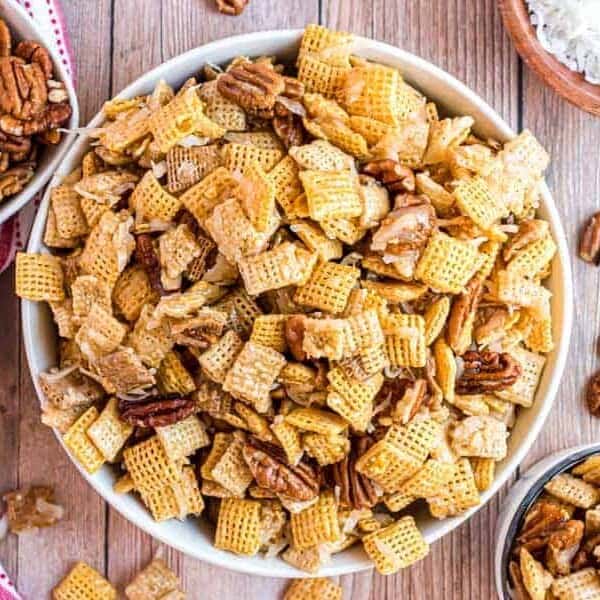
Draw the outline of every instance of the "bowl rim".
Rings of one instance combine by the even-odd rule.
[[[65,84],[72,110],[68,126],[70,130],[78,127],[80,117],[78,99],[73,83],[59,55],[52,44],[47,43],[47,39],[39,25],[31,17],[23,7],[16,2],[8,1],[2,8],[8,25],[11,30],[15,27],[20,26],[13,23],[14,17],[30,29],[33,35],[31,37],[42,43],[49,53],[52,59],[56,78]],[[0,205],[0,224],[5,222],[33,199],[35,195],[39,193],[53,176],[57,168],[76,139],[75,133],[70,132],[63,134],[63,139],[54,147],[48,147],[52,155],[42,170],[37,167],[35,175],[39,178],[29,184],[19,193],[9,198]]]
[[[557,94],[572,105],[593,115],[600,116],[600,84],[594,84],[587,81],[582,73],[572,70],[558,59],[555,55],[544,48],[538,37],[536,28],[530,20],[526,0],[499,0],[499,5],[505,27],[519,55],[529,68],[533,71]]]
[[[535,420],[523,436],[523,440],[510,457],[506,471],[496,478],[490,489],[483,493],[481,504],[458,516],[437,522],[435,534],[426,532],[425,539],[432,543],[460,525],[485,505],[511,475],[525,456],[538,434],[552,406],[566,361],[572,324],[572,292],[571,269],[565,234],[555,205],[547,186],[543,183],[541,190],[546,211],[556,239],[561,276],[557,285],[562,294],[562,302],[559,309],[562,322],[561,336],[554,351],[555,361],[545,395],[535,400],[543,403]],[[363,556],[348,565],[325,566],[314,576],[289,566],[280,559],[276,569],[266,561],[264,568],[239,557],[219,551],[212,546],[208,550],[201,548],[183,548],[179,540],[169,538],[150,522],[140,523],[140,518],[126,502],[117,500],[115,495],[93,475],[86,473],[67,451],[68,456],[88,482],[112,507],[137,526],[162,542],[196,558],[223,567],[255,575],[286,577],[335,576],[370,569],[374,566]],[[419,57],[386,43],[355,36],[358,54],[368,55],[370,51],[381,52],[415,68],[428,76],[432,75],[441,80],[449,93],[472,104],[479,113],[492,123],[500,138],[510,139],[516,135],[502,118],[482,99],[465,85],[438,67]],[[254,47],[255,43],[297,44],[302,34],[303,29],[289,29],[257,32],[229,37],[203,45],[176,56],[142,75],[120,92],[117,97],[126,97],[142,86],[158,80],[164,71],[191,58],[200,50],[206,55],[223,50]],[[31,326],[34,303],[22,300],[22,317],[26,354],[35,389],[41,402],[43,396],[33,367],[36,333]],[[43,251],[43,231],[49,195],[47,191],[35,221],[28,248],[29,252]],[[84,138],[73,145],[63,164],[68,163],[86,143]],[[89,127],[98,126],[103,117],[100,111],[89,123]],[[57,184],[62,174],[56,173],[48,189]],[[64,446],[60,435],[55,431],[58,440]]]
[[[511,549],[517,532],[526,513],[543,491],[544,486],[550,479],[559,474],[564,473],[591,456],[600,455],[600,443],[597,442],[573,447],[556,452],[542,459],[535,464],[513,485],[504,501],[496,528],[496,546],[494,560],[496,588],[500,600],[511,600],[509,589],[507,572]]]

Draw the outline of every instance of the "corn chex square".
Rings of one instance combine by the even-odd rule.
[[[211,480],[219,484],[236,496],[243,497],[250,484],[253,480],[253,476],[243,456],[243,450],[244,440],[234,436],[233,440],[227,447],[211,470]]]
[[[87,221],[81,207],[80,196],[71,186],[66,185],[62,185],[52,189],[51,194],[51,204],[55,217],[56,229],[59,236],[63,238],[76,238],[87,234],[89,229]]]
[[[210,439],[203,424],[198,417],[193,414],[188,417],[171,425],[164,426],[156,428],[156,434],[162,445],[169,460],[175,461],[183,459],[193,454],[197,450],[210,444]]]
[[[116,600],[117,596],[117,591],[111,584],[94,569],[85,563],[79,561],[69,573],[52,592],[53,600]]]
[[[342,588],[331,580],[320,578],[313,578],[311,579],[302,579],[296,580],[286,589],[283,600],[342,600]]]
[[[388,359],[392,367],[422,367],[426,365],[425,319],[420,315],[391,314],[383,321],[383,331],[385,335],[385,346]]]
[[[181,201],[164,189],[150,169],[144,176],[134,189],[130,201],[135,208],[136,212],[136,218],[140,220],[149,221],[154,219],[166,222],[171,222],[181,207]]]
[[[226,498],[221,501],[214,544],[216,548],[233,552],[242,555],[253,555],[257,553],[261,544],[260,535],[260,519],[261,505],[259,501],[234,498]]]
[[[253,342],[263,346],[269,347],[283,354],[287,349],[287,342],[285,334],[285,325],[289,315],[277,314],[271,314],[269,315],[260,315],[254,322],[250,339]]]
[[[306,284],[298,287],[293,300],[297,303],[335,314],[343,312],[346,306],[350,294],[360,275],[358,268],[327,262],[316,266]]]
[[[359,193],[359,185],[355,174],[349,171],[317,171],[307,170],[299,173],[306,195],[310,215],[313,220],[320,221],[335,217],[349,218],[361,216],[362,206]]]
[[[563,502],[582,508],[587,509],[598,503],[600,499],[600,491],[593,485],[583,480],[568,473],[562,473],[552,478],[544,487],[545,490]]]
[[[85,411],[69,428],[63,437],[63,441],[70,452],[87,472],[92,474],[99,470],[104,463],[105,459],[102,453],[95,445],[87,433],[88,428],[98,419],[99,415],[98,410],[92,406]]]
[[[416,459],[386,440],[381,440],[375,444],[356,461],[356,470],[370,478],[382,487],[384,491],[392,493],[400,490],[405,482],[420,469],[422,462]]]
[[[456,294],[461,292],[481,265],[481,258],[476,246],[441,233],[435,233],[430,239],[417,265],[415,276],[429,286],[441,292]]]
[[[306,549],[319,544],[329,542],[337,542],[341,535],[338,518],[337,503],[332,491],[326,491],[321,494],[317,502],[311,506],[297,513],[292,513],[290,520],[293,544],[297,549]]]
[[[413,458],[419,462],[423,463],[432,449],[438,445],[442,436],[442,429],[440,423],[433,419],[422,419],[420,420],[414,420],[405,425],[392,425],[387,431],[384,439],[395,446],[400,450]]]
[[[171,486],[178,483],[180,479],[180,470],[175,462],[168,457],[159,438],[156,435],[133,446],[126,448],[123,453],[124,464],[134,483],[135,489],[141,492],[151,492],[167,486]]]
[[[267,148],[245,143],[230,143],[225,145],[222,151],[225,167],[231,172],[237,172],[244,175],[252,164],[258,164],[264,172],[268,173],[283,159],[283,153],[280,149],[274,148]]]
[[[223,383],[223,389],[243,401],[251,405],[259,412],[263,413],[267,411],[271,405],[270,392],[272,386],[286,361],[285,357],[273,349],[248,341],[236,358]]]
[[[310,251],[316,253],[320,260],[325,262],[342,258],[343,254],[343,248],[341,243],[337,240],[333,240],[327,237],[319,225],[308,220],[294,221],[290,226],[290,230],[297,235]]]
[[[407,515],[392,524],[363,537],[363,545],[366,552],[373,561],[378,572],[385,575],[392,574],[403,568],[407,567],[424,558],[429,553],[429,546],[418,529],[413,517]]]
[[[519,346],[517,346],[511,349],[510,353],[513,358],[517,360],[521,367],[521,374],[515,383],[511,386],[494,394],[498,397],[503,400],[526,407],[532,406],[546,360],[544,356],[527,350]]]
[[[551,585],[552,594],[560,600],[594,600],[600,597],[600,576],[595,568],[589,567],[566,576],[555,579]]]
[[[165,356],[161,362],[157,374],[157,384],[160,392],[164,394],[172,394],[187,395],[196,390],[196,384],[193,377],[184,366],[178,354],[174,351],[170,351]]]
[[[383,65],[371,63],[367,65],[353,68],[347,75],[346,82],[350,78],[359,80],[365,83],[360,94],[346,94],[344,89],[340,94],[340,98],[348,113],[360,116],[369,117],[393,126],[398,125],[399,121],[398,98],[398,90],[401,80],[401,76],[397,70]]]
[[[364,381],[359,381],[349,378],[339,366],[329,370],[327,375],[332,392],[327,395],[327,405],[351,424],[357,431],[365,431],[370,421],[373,410],[373,402],[383,383],[383,375],[379,373]]]
[[[50,255],[18,252],[16,258],[15,290],[17,295],[21,298],[33,301],[62,301],[66,297],[63,285],[63,273],[60,261],[57,257]]]
[[[120,413],[118,407],[118,400],[113,397],[108,402],[96,420],[87,428],[87,435],[92,441],[94,445],[101,453],[106,461],[111,462],[115,461],[119,452],[133,431],[133,426],[127,423],[120,418]]]
[[[409,496],[417,498],[426,498],[436,496],[449,481],[452,477],[454,472],[454,464],[441,462],[434,459],[430,459],[409,479],[402,485],[401,492]]]
[[[347,423],[336,414],[326,411],[310,407],[306,408],[297,408],[285,416],[285,421],[301,430],[319,433],[325,435],[338,435],[347,428]]]
[[[299,58],[298,65],[298,79],[304,86],[307,93],[319,93],[329,98],[335,97],[336,93],[344,83],[346,73],[350,70],[348,66],[338,66],[329,64],[310,54],[308,54]]]
[[[150,303],[156,298],[156,293],[152,288],[147,274],[144,268],[140,265],[131,265],[124,270],[119,276],[115,283],[112,295],[112,299],[117,313],[123,316],[126,321],[131,322],[135,322],[139,317],[142,309],[145,304]]]
[[[473,177],[473,178],[460,180],[454,191],[454,195],[456,199],[456,204],[463,214],[467,216],[480,228],[484,231],[488,230],[501,219],[508,216],[508,208],[492,195],[485,181],[479,177]]]
[[[458,515],[475,506],[480,503],[480,498],[471,464],[468,459],[464,458],[457,461],[454,465],[454,472],[452,478],[437,496],[427,499],[431,515],[436,518],[440,519]]]
[[[223,382],[228,372],[234,364],[236,358],[243,348],[244,343],[235,331],[230,330],[198,358],[200,364],[204,372],[209,378],[218,383]]]
[[[297,245],[289,242],[283,242],[271,250],[252,256],[241,259],[238,266],[247,292],[251,295],[258,295],[266,291],[294,285],[300,285],[306,282],[311,273],[318,258],[315,253],[310,253]]]

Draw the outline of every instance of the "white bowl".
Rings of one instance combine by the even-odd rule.
[[[522,519],[527,511],[543,490],[544,485],[553,477],[562,472],[568,471],[591,455],[600,453],[600,443],[594,443],[579,446],[560,451],[546,457],[537,463],[526,472],[510,490],[504,501],[496,523],[495,536],[496,543],[494,559],[494,573],[498,597],[502,600],[511,600],[507,573],[512,544],[521,524]]]
[[[68,126],[71,130],[79,125],[79,111],[77,97],[69,76],[59,56],[44,38],[42,31],[21,6],[13,2],[0,2],[0,18],[4,19],[10,28],[14,40],[34,40],[40,43],[48,49],[54,64],[54,77],[65,84],[72,110]],[[43,149],[34,176],[21,192],[11,197],[0,204],[0,223],[2,223],[19,210],[36,195],[52,176],[75,138],[74,134],[63,134],[62,140],[55,146],[49,145]]]
[[[508,457],[497,467],[497,476],[491,488],[482,495],[482,506],[503,484],[523,459],[540,430],[553,402],[564,366],[571,329],[572,299],[570,267],[565,237],[554,202],[544,185],[542,215],[548,220],[559,248],[549,283],[553,293],[552,309],[557,339],[556,349],[549,357],[534,407],[522,411],[509,442]],[[208,526],[198,521],[155,523],[148,512],[133,495],[118,495],[112,489],[114,475],[110,468],[105,468],[93,476],[82,473],[90,483],[110,504],[127,518],[158,539],[194,557],[235,570],[268,576],[297,577],[307,575],[278,559],[248,558],[240,557],[215,549],[212,545]],[[475,118],[480,135],[507,140],[515,136],[507,124],[479,97],[452,77],[424,60],[389,45],[358,37],[355,54],[399,68],[407,80],[451,113],[469,114]],[[120,97],[131,97],[151,92],[158,80],[162,78],[177,87],[207,62],[224,63],[239,55],[276,55],[283,59],[293,57],[298,48],[301,30],[264,32],[238,36],[214,42],[180,55],[141,77],[122,92]],[[42,396],[37,381],[37,374],[56,364],[56,334],[47,306],[25,301],[22,306],[23,330],[28,360],[38,395]],[[371,563],[360,548],[352,548],[335,556],[331,564],[321,570],[320,575],[333,576],[371,568]],[[419,517],[426,541],[433,542],[458,526],[478,509],[474,509],[462,516],[438,522],[424,514]],[[87,141],[82,139],[75,144],[58,170],[54,184],[77,166],[87,147]],[[32,252],[43,251],[43,229],[49,199],[47,193],[34,225],[28,250]],[[98,114],[90,123],[90,127],[98,126],[103,118]]]

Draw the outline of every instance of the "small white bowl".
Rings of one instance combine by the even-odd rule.
[[[483,494],[481,505],[461,516],[441,521],[435,520],[423,512],[418,518],[426,540],[432,543],[464,522],[491,498],[520,464],[539,432],[552,405],[565,363],[572,323],[572,289],[569,256],[564,233],[557,210],[545,184],[542,188],[543,203],[540,212],[549,222],[558,247],[549,284],[553,293],[552,310],[556,334],[556,350],[549,355],[534,407],[522,411],[509,441],[508,457],[498,465],[496,478],[491,488]],[[116,477],[110,468],[104,468],[92,476],[81,472],[90,483],[115,509],[144,530],[165,543],[199,559],[238,571],[271,577],[304,577],[308,576],[278,558],[241,557],[213,548],[209,525],[201,520],[154,522],[149,513],[133,495],[117,495],[111,487]],[[473,115],[476,122],[476,131],[484,137],[489,136],[505,141],[514,137],[514,133],[495,111],[473,92],[448,74],[420,58],[390,45],[358,37],[355,50],[357,55],[398,68],[407,80],[450,113]],[[174,58],[136,80],[118,96],[125,98],[150,93],[160,78],[177,87],[207,62],[223,64],[238,56],[276,55],[281,59],[292,59],[297,51],[302,32],[296,30],[263,32],[237,36],[211,43]],[[38,396],[43,398],[38,382],[38,374],[56,364],[56,331],[49,311],[46,305],[23,301],[22,306],[23,331],[28,361]],[[360,547],[354,547],[334,556],[332,562],[321,570],[319,576],[334,576],[368,569],[373,566]],[[82,139],[77,141],[59,168],[52,183],[56,184],[78,165],[88,146],[88,140]],[[49,199],[47,192],[32,231],[28,251],[33,252],[45,251],[42,240]],[[89,128],[99,126],[103,117],[99,114],[91,121]]]
[[[523,518],[528,510],[541,493],[546,483],[557,474],[568,471],[591,455],[600,453],[600,443],[594,443],[570,448],[555,453],[543,459],[530,468],[517,482],[510,490],[504,501],[496,524],[495,535],[496,543],[494,559],[494,572],[497,592],[500,600],[512,600],[509,590],[508,571],[508,565],[514,539],[520,527]]]
[[[14,40],[33,40],[38,42],[48,49],[54,64],[54,77],[65,84],[72,110],[72,114],[67,127],[71,129],[78,127],[79,121],[79,111],[77,97],[69,76],[59,56],[44,38],[43,34],[38,26],[29,16],[23,8],[14,2],[0,2],[0,18],[4,19],[9,27]],[[21,192],[0,203],[0,223],[4,222],[32,199],[42,188],[52,176],[75,138],[75,134],[63,134],[62,140],[55,146],[49,145],[42,150],[34,176]]]

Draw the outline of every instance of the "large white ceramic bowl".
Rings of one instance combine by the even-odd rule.
[[[549,283],[553,293],[552,308],[556,334],[556,349],[549,357],[534,406],[522,411],[509,441],[508,457],[498,466],[496,480],[490,489],[484,493],[482,505],[493,496],[523,459],[539,432],[552,405],[564,366],[571,331],[572,299],[570,267],[565,237],[554,202],[544,185],[541,215],[549,221],[559,248]],[[110,504],[127,518],[158,539],[194,557],[235,570],[267,576],[296,577],[307,575],[278,559],[248,558],[236,556],[213,548],[210,527],[201,520],[175,521],[156,523],[134,495],[117,495],[112,488],[114,473],[107,467],[92,476],[82,473],[90,483]],[[358,37],[355,54],[398,68],[406,79],[451,114],[469,114],[475,118],[477,133],[506,141],[515,135],[507,124],[479,97],[452,77],[424,60],[392,46]],[[119,95],[126,98],[149,93],[161,78],[176,86],[181,84],[206,62],[225,63],[239,55],[276,55],[282,59],[294,57],[298,47],[302,31],[272,31],[239,36],[211,43],[178,56],[141,77]],[[37,381],[38,374],[56,363],[56,332],[48,309],[42,304],[24,301],[22,307],[23,329],[28,360],[37,391],[42,396]],[[322,575],[337,575],[371,568],[371,563],[357,546],[336,555],[331,564],[320,571]],[[420,525],[428,542],[433,542],[458,526],[474,513],[476,508],[459,517],[438,522],[425,514],[419,516]],[[81,139],[72,148],[58,170],[54,184],[78,165],[87,147],[87,140]],[[49,198],[46,194],[33,229],[28,250],[32,252],[44,251],[42,239]],[[98,126],[103,118],[98,114],[90,123],[90,127]]]
[[[79,111],[77,97],[69,76],[59,56],[47,42],[41,30],[20,5],[10,1],[0,1],[0,18],[4,19],[9,26],[14,40],[34,40],[45,46],[49,51],[54,64],[54,77],[65,84],[72,110],[72,114],[68,124],[68,128],[76,128],[79,123]],[[0,204],[0,223],[2,223],[19,210],[38,193],[53,175],[68,149],[74,140],[74,134],[63,134],[62,140],[56,145],[43,148],[34,176],[21,192],[11,197]]]
[[[508,577],[508,566],[511,555],[511,548],[525,514],[542,492],[546,483],[556,475],[568,471],[589,457],[600,453],[600,443],[594,443],[562,450],[544,458],[532,467],[513,485],[505,499],[496,523],[495,538],[494,573],[497,593],[500,600],[511,600]]]

